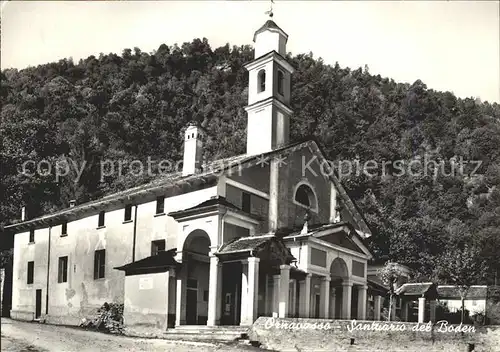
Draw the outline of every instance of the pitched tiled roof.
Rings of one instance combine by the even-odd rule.
[[[305,236],[311,236],[322,231],[335,228],[344,226],[348,226],[352,228],[352,225],[347,222],[337,222],[337,223],[315,224],[308,225],[308,231],[305,235],[301,233],[302,230],[302,226],[300,229],[298,228],[291,230],[290,229],[288,233],[285,233],[286,238],[291,238]]]
[[[460,291],[458,286],[448,285],[439,285],[437,288],[437,293],[438,291],[439,298],[448,299],[460,299]],[[486,285],[482,286],[471,286],[468,291],[466,297],[468,299],[485,299],[487,296],[487,286]]]
[[[250,257],[255,257],[259,258],[268,265],[274,266],[272,265],[290,264],[296,260],[291,253],[289,248],[287,248],[283,240],[274,233],[270,233],[261,235],[237,238],[223,245],[216,254],[221,258],[234,258],[244,259]]]
[[[264,25],[259,28],[254,34],[254,40],[253,38],[254,42],[256,38],[256,35],[260,33],[269,29],[275,29],[280,31],[284,33],[285,37],[288,38],[288,36],[275,22],[271,20],[267,20]]]
[[[435,289],[435,285],[433,283],[429,282],[427,283],[406,283],[396,290],[396,294],[400,295],[411,296],[419,296],[427,294],[433,289]]]
[[[102,197],[94,201],[89,202],[70,208],[63,209],[55,212],[22,222],[5,226],[6,231],[45,225],[51,221],[61,221],[82,212],[89,211],[99,212],[100,209],[108,205],[114,204],[118,204],[125,199],[150,193],[159,192],[171,187],[177,187],[185,183],[189,187],[205,184],[211,180],[217,179],[221,172],[236,167],[250,166],[262,156],[258,155],[252,155],[242,154],[213,161],[205,164],[202,168],[203,171],[198,174],[183,177],[181,172],[176,172],[164,175],[148,183]],[[292,151],[314,143],[311,139],[290,144],[285,146],[263,154],[263,156],[267,156],[279,153],[288,150]]]
[[[228,253],[248,251],[255,250],[259,248],[259,247],[276,237],[272,234],[265,234],[267,235],[253,236],[247,237],[237,238],[225,244],[219,249],[219,253],[224,254]]]
[[[150,270],[159,269],[164,269],[166,270],[170,268],[175,267],[179,264],[174,257],[176,253],[176,249],[172,249],[167,251],[160,251],[157,255],[148,257],[119,267],[115,267],[115,269],[124,271],[127,273],[142,272]]]
[[[168,190],[174,190],[185,187],[185,193],[197,187],[202,187],[214,183],[223,172],[236,168],[244,169],[256,165],[258,161],[275,154],[290,154],[297,150],[307,147],[324,158],[324,154],[319,148],[317,143],[313,138],[293,143],[260,155],[251,155],[243,154],[221,159],[205,164],[201,173],[183,177],[181,172],[177,172],[163,176],[149,183],[128,189],[124,191],[108,195],[96,200],[19,223],[6,226],[4,230],[13,231],[27,230],[36,226],[40,227],[60,223],[66,220],[76,219],[86,214],[97,213],[104,208],[114,206],[118,207],[122,206],[124,201],[131,202],[136,198],[148,195],[155,196],[164,194]],[[335,170],[330,178],[334,183],[348,208],[355,220],[361,227],[365,233],[371,235],[370,230],[354,203],[350,199],[338,179]]]
[[[181,215],[190,213],[220,205],[231,209],[236,211],[243,212],[240,208],[228,201],[225,197],[219,196],[215,196],[199,204],[189,208],[182,210],[169,213],[168,215],[175,218]]]
[[[367,278],[367,283],[369,288],[373,291],[377,292],[378,293],[386,293],[389,291],[385,286],[374,280],[368,279]]]

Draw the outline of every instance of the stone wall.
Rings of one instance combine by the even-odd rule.
[[[439,324],[433,326],[429,323],[425,324],[393,322],[351,321],[292,318],[282,319],[266,317],[260,317],[251,328],[249,335],[251,340],[259,341],[266,348],[281,351],[397,351],[433,351],[450,352],[469,351],[474,343],[474,352],[491,352],[500,351],[500,326],[480,327]]]
[[[488,289],[486,303],[486,315],[488,324],[495,324],[500,325],[500,286],[489,286]]]
[[[5,270],[4,268],[0,268],[0,316],[2,316],[3,300],[3,296],[5,277]]]

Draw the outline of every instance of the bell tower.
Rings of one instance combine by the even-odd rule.
[[[291,79],[294,69],[286,60],[286,43],[289,36],[271,19],[255,32],[253,40],[255,44],[255,59],[244,66],[249,72],[248,104],[245,108],[248,116],[247,127],[247,155],[253,155],[265,153],[289,144],[289,128],[292,111],[290,106],[291,86]]]

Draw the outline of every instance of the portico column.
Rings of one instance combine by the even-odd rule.
[[[419,297],[418,300],[418,323],[424,323],[425,315],[425,297]]]
[[[330,287],[330,301],[329,314],[328,318],[331,319],[335,319],[335,315],[336,297],[336,292],[335,288]]]
[[[185,325],[186,321],[185,322],[186,314],[186,276],[187,268],[183,267],[177,275],[176,284],[176,315],[175,326]],[[186,263],[183,264],[186,265]]]
[[[324,319],[328,318],[329,308],[329,303],[330,299],[329,295],[330,291],[330,284],[331,278],[328,276],[322,278],[320,288],[320,318],[324,318]]]
[[[242,265],[241,286],[241,291],[240,314],[240,325],[245,325],[246,323],[248,312],[248,303],[249,299],[248,294],[248,263],[245,259],[245,261],[242,261]]]
[[[430,321],[434,323],[436,322],[436,300],[432,300],[429,302],[430,308]]]
[[[246,309],[247,313],[244,321],[245,325],[251,325],[256,320],[258,311],[258,285],[259,263],[260,259],[253,257],[248,258],[247,273],[247,296]]]
[[[346,319],[347,320],[351,318],[351,310],[352,290],[353,283],[349,280],[344,280],[342,283],[343,288],[342,307],[342,319]]]
[[[210,255],[209,289],[208,300],[208,313],[207,326],[214,326],[219,324],[218,314],[217,314],[220,310],[220,302],[221,276],[220,269],[219,258],[212,253]]]
[[[362,286],[358,286],[358,315],[357,319],[360,320],[366,320],[366,315],[367,295],[367,286],[365,285],[360,285]]]
[[[281,265],[280,268],[279,294],[278,317],[283,318],[287,317],[288,313],[289,286],[290,270],[290,265]]]
[[[299,313],[301,318],[309,318],[310,316],[310,302],[311,278],[312,274],[307,274],[304,280],[300,281],[300,313]]]
[[[381,319],[381,315],[382,297],[378,295],[376,296],[374,296],[374,320],[376,321],[380,321]]]
[[[278,317],[279,313],[279,306],[280,288],[279,290],[280,284],[280,275],[273,275],[273,279],[272,300],[272,316],[274,317]]]
[[[269,279],[268,274],[265,274],[264,281],[264,316],[267,316],[269,311],[269,304],[271,301],[270,294],[269,294],[271,290],[269,288]]]

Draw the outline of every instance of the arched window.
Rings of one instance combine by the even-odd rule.
[[[279,94],[284,95],[284,75],[282,71],[278,70],[277,75],[277,89]]]
[[[265,70],[263,69],[258,72],[258,91],[259,93],[265,91],[266,75]]]
[[[306,184],[300,184],[296,189],[294,197],[294,201],[295,203],[312,210],[317,212],[317,201],[316,196],[314,192],[311,187]]]

